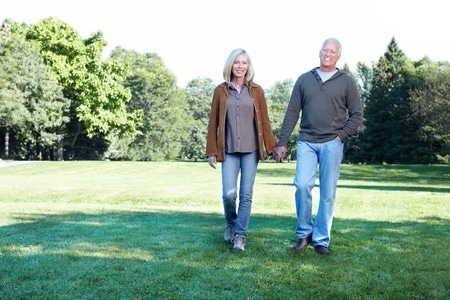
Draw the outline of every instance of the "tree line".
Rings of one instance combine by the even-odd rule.
[[[100,31],[84,39],[72,28],[60,20],[51,17],[29,25],[9,19],[4,20],[0,34],[0,146],[0,155],[5,159],[30,160],[136,160],[156,161],[180,159],[185,160],[205,160],[205,140],[212,94],[217,83],[208,78],[195,78],[184,88],[179,88],[174,74],[165,66],[162,58],[157,53],[139,53],[119,47],[114,48],[107,58],[102,57],[107,43]],[[364,109],[364,123],[345,147],[345,161],[351,163],[390,163],[413,164],[450,163],[450,73],[449,62],[435,62],[426,57],[418,61],[408,59],[392,37],[383,56],[370,66],[359,62],[354,73],[346,65],[342,68],[354,77],[359,87]],[[294,82],[291,78],[277,83],[265,91],[274,133],[278,135]],[[290,158],[295,159],[295,130],[288,146]]]

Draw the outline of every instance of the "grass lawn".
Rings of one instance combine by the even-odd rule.
[[[289,249],[295,241],[294,189],[292,183],[295,163],[260,163],[257,175],[249,234],[245,252],[230,253],[231,246],[223,242],[223,213],[221,195],[220,167],[215,171],[205,162],[37,162],[0,168],[0,299],[272,299],[450,299],[450,165],[423,166],[415,165],[343,165],[338,190],[329,256],[320,256],[311,249],[296,254]],[[314,212],[317,206],[318,187],[314,191]]]

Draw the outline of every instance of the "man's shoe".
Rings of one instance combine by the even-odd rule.
[[[305,238],[301,238],[297,240],[297,242],[293,245],[292,250],[299,251],[305,251],[310,243],[312,242],[312,234],[311,234]]]
[[[246,235],[241,234],[237,234],[234,236],[233,243],[234,241],[234,246],[231,251],[234,252],[238,252],[243,251],[245,250],[246,240]]]
[[[315,250],[318,254],[323,255],[329,255],[329,252],[328,247],[321,245],[317,245],[316,247],[315,245]]]
[[[225,226],[224,235],[224,239],[226,243],[232,243],[232,240],[235,234],[235,224],[233,223],[228,223],[226,222]]]

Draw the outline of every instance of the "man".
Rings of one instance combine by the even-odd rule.
[[[294,86],[284,118],[277,145],[274,149],[274,157],[277,162],[281,162],[287,151],[286,146],[289,138],[301,114],[300,130],[297,139],[297,160],[294,184],[296,188],[295,195],[296,212],[298,218],[295,232],[298,240],[291,248],[296,251],[305,251],[309,244],[313,245],[317,253],[328,256],[337,184],[340,172],[340,167],[343,157],[344,141],[351,136],[362,122],[362,105],[356,84],[353,78],[343,71],[337,68],[336,65],[341,55],[342,48],[340,43],[335,37],[325,40],[319,52],[320,66],[299,76]],[[312,190],[314,186],[317,167],[319,168],[320,196],[318,210],[314,221],[312,217]]]

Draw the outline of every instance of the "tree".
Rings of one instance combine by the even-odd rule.
[[[189,82],[186,88],[188,96],[187,100],[189,105],[189,111],[193,114],[194,124],[192,127],[189,140],[183,147],[182,152],[186,158],[196,160],[205,158],[206,146],[206,137],[212,98],[213,93],[215,86],[214,82],[208,78],[199,79],[199,78]]]
[[[118,159],[143,160],[157,161],[175,159],[180,155],[182,147],[188,140],[193,124],[193,117],[188,105],[186,92],[177,87],[175,76],[165,66],[162,60],[158,55],[153,53],[141,54],[118,47],[113,50],[111,57],[131,66],[131,71],[125,79],[124,84],[131,92],[131,98],[126,107],[130,113],[142,111],[142,123],[136,127],[140,134],[132,138],[116,139],[111,150],[115,154],[113,158]]]
[[[266,91],[266,99],[268,104],[269,116],[271,123],[273,132],[276,138],[277,138],[280,132],[282,124],[286,110],[294,84],[293,79],[288,79],[280,82],[276,82],[273,87]],[[296,155],[296,143],[299,127],[299,121],[297,125],[294,129],[289,139],[287,147],[288,155],[288,161],[292,158],[295,159]]]
[[[373,163],[413,163],[414,161],[412,154],[417,145],[417,137],[418,123],[410,108],[410,102],[409,93],[411,89],[411,80],[414,75],[414,67],[412,63],[399,48],[394,38],[393,38],[388,46],[388,50],[373,69],[370,96],[365,106],[366,124],[366,129],[361,136],[361,149],[364,154],[364,160]]]
[[[65,145],[71,153],[72,158],[101,158],[113,136],[119,135],[131,135],[135,134],[136,123],[139,122],[139,115],[126,110],[126,104],[130,97],[130,91],[121,84],[128,70],[120,61],[112,60],[103,61],[101,56],[106,44],[101,31],[84,40],[80,37],[76,31],[63,22],[55,18],[47,18],[31,26],[27,34],[27,39],[36,42],[44,59],[45,63],[49,66],[54,77],[64,89],[64,95],[71,100],[70,111],[68,115],[70,119],[67,129]]]
[[[12,33],[6,38],[0,41],[0,123],[5,129],[5,157],[9,158],[9,144],[15,145],[13,157],[19,158],[38,159],[43,159],[43,151],[47,150],[47,159],[54,156],[53,147],[61,137],[57,129],[69,120],[64,115],[68,108],[69,100],[63,97],[62,89],[52,77],[39,52],[34,45],[24,40],[22,35]],[[11,25],[7,21],[2,28],[7,28]],[[10,133],[15,133],[11,140]]]
[[[411,93],[411,108],[417,120],[420,120],[418,132],[418,136],[420,144],[415,151],[418,161],[422,159],[422,163],[432,163],[441,162],[448,163],[450,159],[450,63],[438,63],[430,61],[427,57],[416,63],[417,77],[416,75]]]

